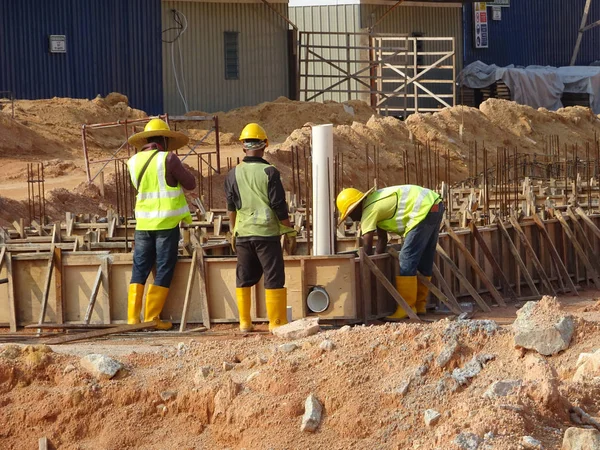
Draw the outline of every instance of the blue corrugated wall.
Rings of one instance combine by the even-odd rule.
[[[465,64],[480,60],[488,64],[493,63],[503,67],[509,64],[522,65],[542,65],[565,66],[570,64],[582,16],[585,0],[512,0],[510,8],[502,8],[502,21],[491,21],[491,8],[488,8],[490,37],[489,49],[475,49],[473,42],[473,4],[465,4],[464,8]],[[587,65],[596,60],[600,60],[600,27],[585,32],[576,65]],[[600,2],[593,0],[588,19],[588,24],[600,19]]]
[[[161,9],[159,0],[0,0],[0,91],[11,90],[19,99],[33,99],[57,97],[92,98],[99,94],[104,96],[113,91],[120,92],[128,96],[131,106],[155,115],[163,112],[162,73]],[[66,35],[67,54],[49,54],[48,34]]]

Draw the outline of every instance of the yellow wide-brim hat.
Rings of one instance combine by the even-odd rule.
[[[167,150],[171,151],[176,150],[186,145],[189,141],[188,136],[181,132],[171,130],[166,122],[160,119],[151,119],[146,125],[143,132],[137,133],[132,136],[128,139],[129,144],[133,145],[139,150],[148,143],[148,138],[162,136],[168,138],[168,146]]]

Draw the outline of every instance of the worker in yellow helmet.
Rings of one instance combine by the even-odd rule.
[[[178,247],[180,236],[179,225],[181,221],[191,223],[191,216],[183,190],[193,190],[196,186],[195,178],[183,165],[177,156],[170,152],[187,144],[188,140],[187,136],[181,132],[171,131],[167,123],[160,119],[152,119],[146,125],[143,132],[138,133],[129,138],[129,143],[135,146],[140,151],[130,158],[127,163],[132,183],[138,192],[136,200],[135,212],[136,222],[133,268],[128,297],[128,324],[139,323],[145,284],[152,268],[156,263],[156,275],[153,283],[148,287],[144,312],[144,322],[155,321],[158,329],[166,330],[173,326],[170,321],[161,321],[159,317],[167,298],[178,257]]]
[[[233,234],[237,256],[236,281],[236,295],[241,331],[248,332],[253,330],[250,312],[251,306],[251,287],[259,282],[264,274],[265,299],[270,331],[286,323],[287,297],[283,256],[280,240],[281,235],[296,234],[290,226],[287,203],[279,171],[262,158],[268,143],[268,138],[264,129],[256,123],[249,123],[243,130],[239,138],[243,145],[243,149],[246,155],[240,164],[228,172],[225,181],[225,188],[230,228]]]
[[[399,256],[400,276],[396,277],[396,286],[399,293],[416,313],[421,314],[426,312],[427,287],[417,280],[417,271],[431,280],[434,259],[440,226],[444,212],[444,206],[438,193],[423,187],[412,185],[399,185],[376,190],[372,189],[365,193],[353,188],[348,188],[341,191],[336,200],[336,204],[340,215],[340,222],[349,217],[355,221],[360,221],[364,249],[367,254],[372,254],[374,232],[378,237],[376,253],[385,253],[388,240],[387,233],[391,232],[404,236],[404,242]],[[399,306],[395,313],[387,319],[393,320],[405,318],[408,314]]]

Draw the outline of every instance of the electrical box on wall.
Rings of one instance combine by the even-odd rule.
[[[66,53],[66,35],[49,35],[49,49],[50,53]]]

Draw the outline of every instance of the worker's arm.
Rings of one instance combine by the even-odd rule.
[[[376,254],[382,254],[386,252],[387,245],[388,241],[388,235],[386,231],[378,227],[377,230],[378,241],[376,247]]]
[[[168,185],[172,187],[176,187],[178,183],[186,190],[192,190],[196,188],[196,180],[193,174],[187,169],[186,169],[177,156],[173,153],[169,152],[166,161],[166,180]]]
[[[231,232],[233,232],[235,225],[236,221],[237,211],[227,211],[227,215],[229,219],[229,227]]]
[[[279,171],[273,166],[269,166],[264,170],[268,177],[268,191],[269,205],[276,215],[280,222],[284,225],[289,227],[290,225],[288,206],[286,200],[284,187],[281,181]]]
[[[374,232],[371,231],[366,233],[362,236],[363,242],[363,249],[367,256],[368,255],[372,255],[373,251],[373,238]]]

